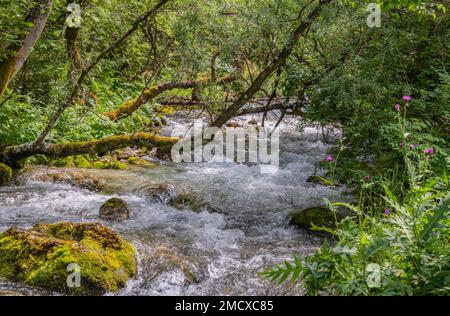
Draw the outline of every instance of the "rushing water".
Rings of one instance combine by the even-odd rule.
[[[310,128],[301,133],[295,130],[296,122],[282,125],[280,167],[279,171],[273,174],[262,174],[259,167],[233,163],[218,163],[166,164],[155,169],[132,168],[124,171],[90,171],[107,178],[113,194],[96,193],[66,185],[29,181],[19,186],[0,188],[0,232],[12,226],[29,227],[38,222],[80,221],[99,221],[97,216],[100,205],[113,196],[122,197],[134,209],[135,215],[131,220],[116,224],[104,222],[135,244],[139,253],[139,273],[118,295],[257,295],[302,294],[299,287],[279,288],[261,279],[259,272],[286,258],[311,253],[321,242],[320,238],[288,225],[288,214],[293,209],[300,209],[320,204],[322,198],[337,199],[341,194],[338,190],[306,182],[307,177],[314,173],[314,164],[325,156],[327,145],[321,141],[322,130]],[[211,204],[215,211],[197,213],[190,210],[180,210],[147,200],[143,193],[147,187],[162,182],[172,183],[185,191],[193,192]],[[0,281],[0,291],[17,291],[26,294],[42,294],[41,290],[28,288],[10,282]],[[45,168],[39,168],[40,172],[46,172]]]

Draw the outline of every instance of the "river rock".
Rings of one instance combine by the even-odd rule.
[[[115,292],[126,285],[127,280],[135,275],[137,270],[136,251],[134,247],[115,232],[99,223],[72,223],[64,222],[56,224],[39,224],[30,229],[11,228],[0,235],[0,277],[10,280],[65,293],[82,294],[103,294],[107,292]],[[67,271],[71,264],[77,265],[80,270],[80,280],[79,287],[70,287],[68,280],[77,282],[72,270]]]
[[[40,174],[33,176],[33,179],[38,181],[56,183],[64,183],[89,190],[94,191],[99,191],[103,189],[106,184],[104,180],[99,176],[95,174],[87,172],[81,171],[67,171],[65,172],[60,172],[44,174]]]
[[[112,198],[107,201],[100,207],[99,212],[99,218],[104,220],[117,222],[127,220],[130,218],[132,211],[128,205],[125,201],[119,198]]]
[[[25,296],[24,293],[18,292],[17,291],[3,290],[0,289],[0,297],[12,297]]]
[[[151,188],[148,188],[146,194],[147,194],[147,198],[151,200],[152,201],[160,203],[167,205],[171,204],[177,196],[177,192],[176,187],[168,183],[163,183],[159,185]]]
[[[147,168],[155,168],[156,166],[154,163],[150,162],[145,159],[134,156],[128,159],[127,162],[132,165],[135,165]]]
[[[195,212],[200,212],[204,210],[214,210],[206,201],[200,198],[195,194],[182,192],[176,196],[170,204],[173,207],[180,210],[189,209]]]
[[[194,258],[188,258],[174,250],[164,246],[154,248],[148,259],[145,260],[145,268],[150,270],[150,274],[151,278],[155,278],[166,272],[171,274],[176,273],[182,277],[176,280],[176,282],[180,282],[180,285],[190,285],[199,282],[201,276],[193,264]],[[175,282],[172,278],[169,282]]]
[[[336,222],[335,215],[329,210],[325,208],[321,207],[312,207],[307,209],[296,211],[291,212],[290,217],[290,224],[304,229],[311,229],[314,225],[320,227],[335,228]]]
[[[116,156],[118,160],[126,160],[132,157],[138,156],[139,151],[128,147],[123,150],[120,150],[116,151],[117,156]]]
[[[10,181],[12,177],[12,169],[8,166],[6,164],[0,163],[0,186],[7,185]]]
[[[226,127],[233,128],[242,128],[244,127],[243,124],[237,121],[231,121],[227,123],[226,126]]]

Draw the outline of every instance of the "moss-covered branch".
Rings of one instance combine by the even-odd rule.
[[[216,84],[224,84],[236,80],[230,76],[226,76],[213,81],[211,77],[202,78],[198,80],[186,81],[184,82],[166,83],[155,85],[145,90],[138,98],[129,100],[123,104],[115,110],[110,112],[104,114],[113,121],[115,121],[129,116],[138,109],[141,105],[145,104],[156,97],[164,92],[175,89],[185,89],[196,88],[215,83]]]
[[[140,133],[113,136],[98,140],[82,142],[75,142],[56,144],[44,144],[38,147],[33,143],[29,143],[16,146],[9,146],[4,149],[0,158],[6,163],[11,166],[15,166],[18,161],[34,155],[41,154],[53,159],[66,157],[74,155],[87,154],[103,154],[110,151],[126,147],[134,146],[138,146],[151,148],[155,147],[164,148],[174,145],[178,140],[178,138],[164,137],[149,133],[140,132]]]

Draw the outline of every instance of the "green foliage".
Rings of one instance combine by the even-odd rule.
[[[398,195],[394,194],[393,190],[397,191],[398,181],[385,179],[371,185],[381,187],[383,191],[381,199],[385,203],[379,204],[360,199],[360,204],[356,206],[344,203],[328,204],[331,210],[344,206],[355,214],[340,221],[334,235],[337,241],[332,247],[327,241],[314,255],[306,257],[303,263],[299,258],[295,258],[295,266],[288,262],[264,273],[267,278],[282,283],[289,278],[293,281],[303,281],[309,295],[315,295],[329,293],[339,295],[448,295],[450,291],[450,248],[448,244],[450,236],[450,184],[448,175],[437,176],[429,169],[430,161],[434,159],[430,154],[422,154],[420,160],[415,160],[415,154],[402,149],[405,161],[408,189]],[[361,197],[373,188],[365,186],[361,193]]]

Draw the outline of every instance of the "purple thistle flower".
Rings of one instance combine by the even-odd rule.
[[[371,179],[372,178],[368,175],[364,177],[364,181],[367,182],[369,182]]]
[[[389,216],[391,211],[389,207],[387,207],[384,212],[385,215],[388,216]]]
[[[430,155],[434,154],[434,148],[428,148],[424,150],[424,153],[428,155]]]
[[[412,97],[408,95],[404,95],[406,96],[402,96],[404,97],[402,98],[404,102],[410,102],[412,99]]]
[[[400,148],[403,148],[404,146],[404,142],[400,142],[400,145],[399,143]]]
[[[331,155],[328,155],[325,159],[326,162],[332,162],[334,159],[335,158]]]
[[[401,105],[400,104],[396,104],[394,107],[394,109],[398,112],[400,112],[401,108]]]

